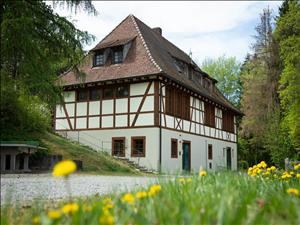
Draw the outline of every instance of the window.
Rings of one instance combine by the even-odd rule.
[[[215,108],[211,103],[205,102],[205,110],[204,108],[205,112],[205,125],[213,127],[215,127]]]
[[[94,59],[93,66],[100,66],[104,65],[104,55],[103,51],[99,52],[96,52],[94,56]]]
[[[111,88],[104,88],[103,91],[103,99],[110,99],[114,97],[114,89],[110,87]]]
[[[101,96],[101,89],[97,88],[99,89],[90,89],[89,95],[90,93],[89,98],[91,101],[100,100]]]
[[[125,157],[125,137],[119,137],[117,138],[112,138],[112,155],[115,156],[121,157]]]
[[[145,150],[146,152],[145,145],[145,138],[144,136],[142,137],[132,137],[131,142],[131,156],[134,157],[145,157]]]
[[[210,143],[208,146],[208,159],[211,160],[213,159],[213,153],[212,146]]]
[[[166,113],[170,115],[178,117],[186,120],[190,120],[190,97],[188,94],[169,86],[167,86],[166,89]]]
[[[127,85],[125,86],[120,86],[116,88],[116,97],[120,97],[118,98],[124,97],[128,97],[129,95],[129,86]]]
[[[177,158],[178,156],[178,144],[177,139],[171,139],[171,158]]]
[[[88,99],[88,90],[84,89],[86,90],[78,90],[77,93],[77,101],[87,101]]]
[[[233,133],[234,133],[234,117],[232,113],[228,111],[223,111],[223,119],[222,123],[223,121],[222,127],[223,125],[223,130]]]
[[[112,63],[115,64],[122,63],[123,61],[123,46],[120,46],[115,48],[111,51],[113,51],[112,56]]]

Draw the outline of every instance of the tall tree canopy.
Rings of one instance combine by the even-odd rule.
[[[54,103],[56,99],[53,97],[57,95],[57,90],[53,83],[60,72],[73,65],[83,56],[83,44],[87,44],[94,38],[86,32],[78,30],[74,25],[65,18],[53,12],[51,6],[47,5],[43,1],[27,0],[20,0],[18,1],[1,1],[1,59],[0,63],[1,69],[1,81],[7,85],[11,83],[15,84],[15,89],[21,89],[31,95],[38,95],[44,100]],[[87,2],[75,0],[73,1],[60,2],[71,8],[77,8],[82,6],[84,9],[88,9],[92,12],[96,12],[89,0]]]
[[[234,105],[239,106],[241,89],[240,81],[239,77],[240,71],[240,64],[235,57],[227,57],[224,55],[216,59],[207,58],[202,62],[201,69],[209,74],[218,81],[217,85],[220,90]]]
[[[279,42],[280,56],[283,65],[283,69],[281,75],[279,93],[280,93],[281,105],[284,111],[283,125],[287,127],[293,141],[300,154],[300,6],[299,1],[285,1],[280,9],[280,15],[277,21],[277,26],[275,32],[275,39]]]
[[[0,12],[1,32],[0,36],[1,54],[0,62],[1,78],[1,116],[0,120],[1,130],[1,138],[7,138],[15,134],[23,135],[23,133],[44,129],[50,121],[49,109],[58,101],[61,90],[55,83],[58,75],[78,62],[84,56],[83,45],[88,43],[93,40],[93,36],[84,31],[78,30],[71,22],[55,13],[50,5],[41,0],[19,0],[17,1],[0,1]],[[68,1],[54,1],[53,5],[64,5],[71,9],[82,9],[90,13],[96,14],[97,12],[90,1],[72,0]]]

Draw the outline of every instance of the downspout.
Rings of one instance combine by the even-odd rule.
[[[159,88],[159,116],[160,114],[159,119],[160,117],[159,122],[159,173],[161,173],[162,161],[162,130],[161,123],[162,117],[161,108],[162,108],[161,106],[162,102],[161,104],[162,98],[162,86],[160,81],[159,83],[160,87]]]

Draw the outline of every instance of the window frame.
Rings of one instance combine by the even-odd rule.
[[[111,86],[107,86],[109,87],[103,87],[102,90],[102,98],[103,100],[114,99],[115,97],[115,87]],[[104,93],[105,91],[105,89],[111,89],[112,91],[112,96],[108,97],[105,97]]]
[[[207,156],[208,160],[213,160],[213,145],[212,144],[208,144],[208,151]]]
[[[88,97],[89,101],[97,101],[101,100],[103,92],[102,94],[102,88],[91,88],[93,89],[89,89],[89,92]],[[99,98],[95,99],[92,99],[92,95],[91,95],[93,91],[99,91],[100,95]]]
[[[145,157],[146,155],[146,136],[135,136],[131,137],[131,157]],[[135,152],[135,148],[134,143],[136,140],[143,140],[143,150],[142,154],[136,154]]]
[[[93,67],[99,67],[104,65],[105,64],[105,60],[104,51],[103,50],[101,51],[96,51],[93,58]],[[100,55],[102,55],[103,59],[102,63],[98,64],[96,64],[96,57]]]
[[[171,139],[171,158],[178,158],[178,139],[172,138]],[[176,143],[176,147],[174,150],[173,147],[173,143]]]
[[[76,102],[88,102],[89,100],[89,90],[87,89],[79,89],[77,90],[76,91]],[[79,100],[79,92],[86,92],[86,98],[83,100]]]
[[[123,52],[124,48],[123,46],[119,46],[112,48],[112,52],[111,56],[112,54],[111,63],[114,64],[119,64],[123,63],[123,54],[124,56]],[[115,53],[121,53],[120,57],[119,55],[118,58],[120,60],[121,57],[121,61],[117,61],[115,59]]]
[[[115,97],[118,98],[126,98],[130,97],[130,88],[128,84],[124,85],[122,85],[116,86],[115,91]],[[128,95],[126,96],[119,96],[118,93],[118,88],[121,88],[119,87],[123,87],[127,88],[128,92]]]
[[[112,137],[112,156],[125,157],[125,137]],[[114,154],[115,150],[115,141],[123,141],[123,153],[120,155],[116,155]]]
[[[204,125],[207,126],[215,128],[216,127],[215,120],[216,116],[215,118],[215,108],[216,108],[213,104],[208,102],[204,102]]]

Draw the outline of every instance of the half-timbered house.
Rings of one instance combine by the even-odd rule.
[[[59,78],[60,85],[64,87],[64,98],[62,104],[57,104],[55,116],[55,128],[56,132],[90,146],[95,149],[106,151],[111,155],[128,159],[151,170],[167,172],[175,172],[197,170],[201,167],[211,170],[226,168],[233,170],[237,168],[237,135],[236,118],[240,113],[220,92],[216,87],[217,81],[201,70],[187,54],[163,37],[161,28],[151,28],[132,15],[129,15],[87,54],[78,67],[85,75],[81,77],[72,69],[63,74]]]

